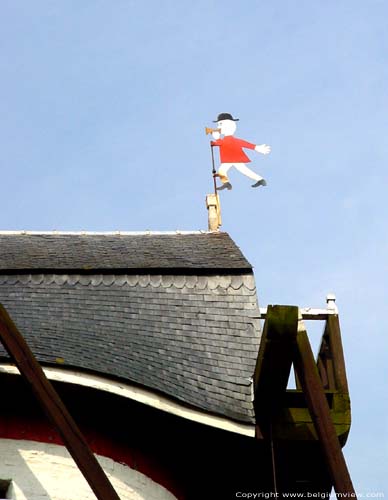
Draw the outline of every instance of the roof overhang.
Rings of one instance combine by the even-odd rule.
[[[202,424],[219,429],[254,438],[255,436],[255,426],[234,421],[225,417],[214,415],[198,409],[192,408],[171,399],[146,388],[136,386],[126,382],[120,382],[98,375],[85,373],[78,371],[53,367],[42,367],[47,378],[52,381],[82,386],[97,390],[103,391],[141,403],[162,411]],[[7,363],[0,363],[0,374],[20,375],[19,371],[14,365]]]

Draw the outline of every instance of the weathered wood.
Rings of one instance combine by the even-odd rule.
[[[281,408],[279,414],[274,417],[273,424],[273,437],[278,440],[295,441],[314,441],[318,442],[318,436],[306,402],[305,395],[301,392],[294,390],[287,390],[283,408]],[[328,401],[330,410],[330,414],[338,438],[342,446],[344,445],[348,436],[350,428],[350,405],[349,396],[335,392],[331,392],[325,391],[325,396]]]
[[[318,356],[318,368],[325,388],[332,390],[337,390],[345,394],[348,393],[348,387],[343,350],[340,331],[339,319],[337,314],[332,314],[327,319]]]
[[[353,486],[331,416],[329,407],[311,348],[306,332],[301,322],[296,341],[294,365],[304,392],[309,410],[317,433],[320,441],[330,475],[331,475],[336,493],[351,493],[355,494]]]
[[[310,308],[301,308],[299,309],[303,319],[308,320],[326,320],[330,316],[336,314],[332,309]],[[260,307],[260,315],[261,319],[266,319],[267,315],[268,307]]]
[[[208,211],[208,229],[211,231],[217,231],[222,224],[221,215],[221,209],[219,196],[216,194],[208,194],[206,197],[206,204]]]
[[[0,303],[0,339],[11,358],[15,363],[21,374],[28,383],[46,412],[53,422],[62,438],[65,445],[96,496],[100,500],[120,500],[114,489],[77,426],[53,387],[46,377],[42,369],[22,336],[2,305]]]
[[[267,318],[264,325],[254,376],[254,402],[256,415],[263,425],[263,420],[269,420],[274,413],[281,407],[284,395],[287,388],[291,367],[298,322],[298,308],[295,306],[268,306],[267,314]],[[264,433],[266,429],[262,429]]]
[[[294,369],[294,374],[295,386],[297,390],[301,389],[300,381],[299,380],[297,374]]]
[[[336,382],[334,370],[333,361],[331,357],[327,357],[326,362],[326,370],[328,382],[328,389],[331,390],[336,390]]]
[[[318,357],[317,364],[318,370],[322,383],[323,386],[325,390],[329,389],[329,385],[326,367],[323,359],[319,356]]]
[[[348,393],[348,386],[342,342],[341,338],[339,318],[338,315],[332,315],[327,318],[325,332],[329,339],[329,346],[332,357],[334,375],[336,383],[336,389],[344,393]]]

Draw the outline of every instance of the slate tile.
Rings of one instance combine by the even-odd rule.
[[[155,278],[150,275],[145,277],[133,276],[129,281],[121,275],[91,275],[82,280],[75,274],[54,275],[49,273],[29,279],[0,276],[0,300],[7,308],[41,362],[53,362],[56,356],[64,357],[65,365],[120,377],[162,391],[171,396],[213,413],[232,416],[243,421],[251,421],[253,413],[248,379],[253,373],[259,342],[258,322],[253,326],[251,315],[257,307],[255,292],[242,285],[243,281],[251,285],[251,278],[225,275],[174,277],[173,273]],[[63,240],[55,242],[48,238],[45,243],[65,249],[65,261],[76,263],[80,255],[70,255],[72,251]],[[111,254],[105,252],[102,259],[118,259],[116,242],[113,237],[109,242]],[[40,264],[51,257],[46,254],[43,242],[34,247],[34,251],[41,252]],[[120,259],[125,257],[129,241],[121,247]],[[150,249],[146,257],[152,265],[156,261]],[[184,257],[173,257],[177,263],[188,265]],[[86,245],[86,256],[93,246],[83,241],[80,245]],[[167,242],[163,240],[158,242],[159,250]],[[175,249],[179,248],[178,240],[174,240]],[[0,355],[6,355],[0,345]],[[24,255],[24,263],[31,264]],[[166,252],[164,259],[170,258]]]

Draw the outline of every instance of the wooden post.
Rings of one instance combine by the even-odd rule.
[[[335,492],[343,494],[355,494],[353,486],[331,416],[329,407],[308,338],[302,320],[300,320],[296,342],[294,365],[296,371],[305,395],[310,414],[320,441],[329,472],[333,481]]]
[[[37,398],[56,427],[63,440],[65,445],[96,496],[97,500],[120,500],[120,499],[88,445],[82,434],[40,366],[24,339],[2,305],[0,303],[0,339],[11,358],[15,363],[23,377],[31,387]]]
[[[206,197],[206,204],[208,211],[208,229],[211,231],[217,231],[222,224],[221,215],[220,200],[218,194],[208,194]]]
[[[338,314],[330,314],[327,318],[318,357],[318,369],[325,389],[334,390],[344,394],[348,393],[348,387],[343,350],[341,338],[339,319]]]
[[[341,338],[339,319],[338,315],[332,315],[328,317],[326,325],[325,334],[327,331],[329,342],[330,350],[332,354],[334,375],[336,383],[336,389],[344,393],[348,393],[348,383],[347,381],[345,365],[343,349]]]
[[[298,325],[298,308],[295,306],[268,306],[266,319],[262,335],[254,376],[255,409],[257,417],[271,418],[278,410],[282,404],[290,374],[292,364],[292,360]]]

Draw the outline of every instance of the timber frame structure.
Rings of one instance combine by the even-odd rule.
[[[327,296],[328,310],[299,309],[295,306],[271,306],[261,310],[261,317],[265,320],[263,332],[254,375],[254,401],[257,423],[257,438],[268,440],[271,446],[273,473],[273,487],[275,493],[294,491],[308,493],[313,492],[329,495],[333,486],[336,493],[348,494],[355,493],[341,448],[345,444],[350,428],[350,402],[340,330],[339,318],[334,296]],[[317,361],[315,361],[306,330],[305,320],[325,320],[325,326]],[[314,464],[314,457],[318,456],[317,464],[321,463],[323,458],[327,470],[319,470],[301,471],[295,463],[301,454],[308,454]],[[294,366],[296,389],[286,389],[292,368]]]

